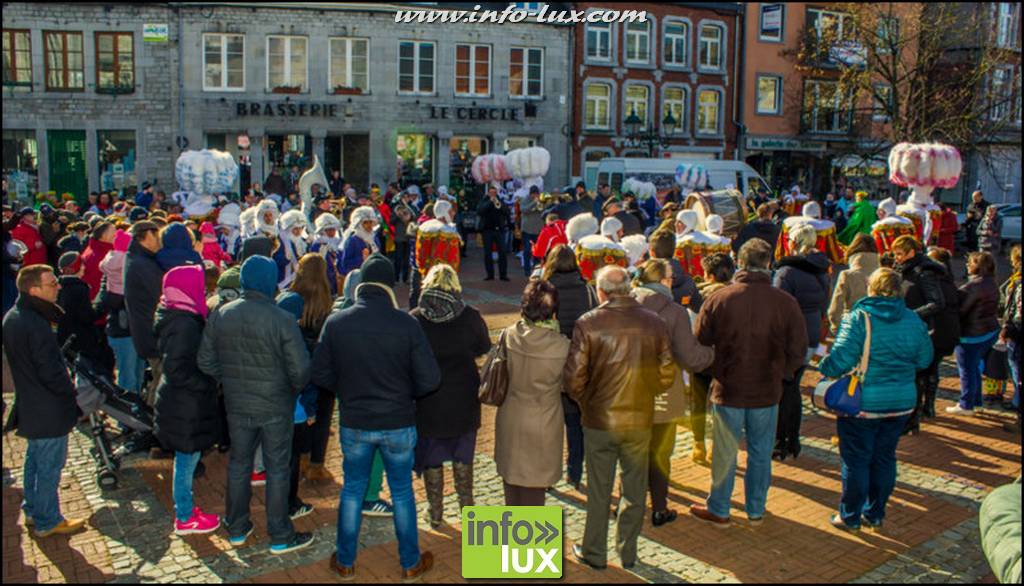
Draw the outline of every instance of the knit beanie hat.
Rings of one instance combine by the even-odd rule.
[[[240,278],[240,284],[243,291],[255,291],[272,298],[277,288],[278,272],[276,263],[268,257],[258,255],[249,258],[243,263]]]
[[[81,254],[78,252],[71,251],[65,253],[59,258],[58,267],[64,275],[72,275],[77,274],[82,265]]]
[[[361,268],[361,283],[375,283],[384,285],[390,288],[394,286],[395,282],[395,274],[393,265],[386,257],[378,253],[369,256],[363,264]]]

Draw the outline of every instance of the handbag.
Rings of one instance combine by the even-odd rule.
[[[870,316],[865,312],[866,334],[862,355],[860,362],[851,373],[836,380],[824,378],[816,385],[812,399],[812,404],[820,409],[832,412],[839,416],[856,417],[861,413],[862,381],[868,367],[872,333]]]
[[[480,403],[497,407],[502,406],[508,391],[509,381],[506,331],[503,330],[496,345],[488,353],[481,375],[481,382],[478,396]]]

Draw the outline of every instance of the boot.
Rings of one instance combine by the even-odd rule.
[[[465,464],[454,461],[453,466],[454,483],[459,500],[460,508],[470,506],[474,506],[473,489],[474,484],[473,479],[473,463]]]
[[[444,478],[444,468],[442,467],[424,469],[423,474],[423,478],[429,509],[429,522],[432,529],[438,529],[443,523]]]
[[[300,479],[306,477],[310,464],[310,454],[301,454],[299,462],[299,473]]]
[[[709,454],[704,443],[695,443],[693,449],[691,458],[694,463],[703,466],[708,466],[710,462]]]
[[[935,419],[935,408],[938,380],[934,381],[928,381],[931,383],[925,393],[924,402],[922,413],[922,417],[925,419]]]

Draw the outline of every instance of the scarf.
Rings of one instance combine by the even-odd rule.
[[[439,289],[424,289],[419,300],[419,308],[425,319],[433,323],[447,323],[459,317],[465,308],[465,303],[458,296]]]
[[[341,237],[337,236],[332,238],[325,235],[318,235],[314,242],[321,245],[321,252],[331,251],[332,252],[337,253],[342,241]]]
[[[526,325],[531,328],[536,328],[547,329],[559,334],[561,333],[559,322],[555,319],[534,322],[524,318],[523,320]]]
[[[661,283],[648,283],[642,285],[641,288],[650,290],[667,297],[673,300],[673,296],[670,290]]]

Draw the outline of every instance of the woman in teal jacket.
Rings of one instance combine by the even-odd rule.
[[[869,279],[867,297],[858,302],[844,319],[830,354],[820,363],[819,370],[824,377],[839,378],[853,370],[860,362],[867,333],[867,321],[870,317],[872,331],[868,366],[862,382],[861,415],[857,417],[839,417],[837,423],[842,469],[842,495],[838,514],[832,516],[832,525],[845,530],[859,530],[862,522],[872,528],[881,527],[886,504],[896,484],[896,448],[905,422],[914,409],[916,401],[915,373],[929,366],[933,357],[933,349],[926,325],[915,313],[907,308],[902,297],[901,277],[892,270],[883,268],[874,272]]]

